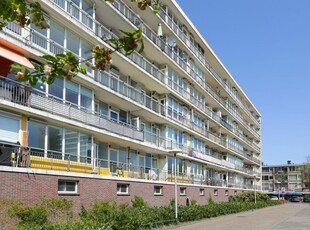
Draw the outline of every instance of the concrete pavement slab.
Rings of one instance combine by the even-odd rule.
[[[310,229],[310,205],[305,203],[287,203],[287,204],[270,207],[257,210],[253,211],[242,212],[237,214],[229,215],[208,219],[196,222],[187,223],[176,226],[165,228],[166,229],[193,230],[204,230],[208,229],[217,230],[232,230],[236,229],[241,230],[279,230],[277,229],[286,230],[297,230]]]

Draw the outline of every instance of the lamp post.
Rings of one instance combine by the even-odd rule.
[[[179,149],[173,149],[167,152],[174,154],[174,191],[175,207],[175,219],[177,224],[178,220],[178,202],[177,185],[177,175],[176,170],[177,172],[177,165],[176,167],[177,163],[177,153],[181,153],[183,151]]]
[[[258,175],[254,174],[254,202],[256,205],[256,176]]]
[[[176,165],[177,161],[176,155],[175,153],[174,160],[174,189],[175,195],[174,193],[175,199],[175,218],[177,223],[178,221],[178,201],[177,196],[178,198],[177,193],[177,181],[176,177],[177,177],[176,169],[177,169]]]

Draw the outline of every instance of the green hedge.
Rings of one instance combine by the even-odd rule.
[[[149,207],[145,201],[141,198],[135,197],[130,207],[128,204],[118,204],[115,202],[96,202],[90,209],[81,208],[80,217],[78,220],[72,220],[68,217],[72,217],[71,211],[72,203],[65,199],[58,199],[44,200],[40,202],[35,206],[27,207],[18,207],[14,206],[14,209],[8,209],[11,216],[16,216],[19,218],[18,229],[43,229],[54,230],[58,229],[62,230],[89,229],[110,229],[114,230],[129,229],[149,229],[175,223],[174,216],[174,206],[172,201],[170,205],[158,207]],[[222,215],[256,209],[279,204],[277,201],[272,201],[259,198],[257,203],[252,202],[238,201],[243,197],[251,197],[251,193],[247,195],[244,193],[230,199],[230,202],[218,203],[210,202],[206,205],[193,204],[189,206],[178,205],[178,212],[179,222],[185,222],[199,220],[206,218],[210,218]],[[67,217],[66,221],[62,217]]]

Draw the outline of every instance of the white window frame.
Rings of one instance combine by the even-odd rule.
[[[155,184],[154,189],[154,195],[163,195],[163,186],[156,186]],[[157,189],[159,189],[159,192],[157,192]]]
[[[78,181],[64,180],[58,180],[58,187],[59,185],[59,183],[65,183],[65,188],[67,185],[67,183],[75,183],[75,190],[73,191],[65,191],[67,190],[63,191],[59,191],[59,187],[58,189],[58,194],[78,194]]]
[[[109,114],[109,116],[110,120],[111,120],[118,123],[119,121],[119,112],[118,112],[114,110],[110,109]],[[117,119],[112,118],[111,114],[113,113],[117,115]]]
[[[204,188],[200,188],[200,196],[205,196],[205,189]]]
[[[180,196],[186,196],[186,187],[180,187]]]
[[[129,195],[129,184],[117,184],[117,195]],[[122,187],[123,189],[125,186],[126,190],[127,191],[122,191]]]

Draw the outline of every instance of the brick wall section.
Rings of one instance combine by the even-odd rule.
[[[73,176],[64,176],[16,172],[0,172],[0,200],[7,199],[23,200],[28,205],[34,205],[39,198],[43,197],[47,198],[60,197],[64,197],[73,201],[74,205],[74,211],[78,212],[82,204],[86,207],[88,207],[95,201],[99,201],[106,200],[115,201],[119,203],[130,203],[134,196],[142,197],[149,205],[156,206],[167,205],[174,196],[174,183],[150,183],[125,180],[113,180],[102,177],[98,178],[89,178]],[[185,205],[187,196],[191,200],[195,200],[200,204],[207,204],[210,195],[216,202],[227,201],[229,196],[234,194],[236,192],[243,192],[240,190],[224,188],[219,188],[207,186],[181,185],[178,185],[178,203]],[[58,195],[58,180],[78,181],[78,194],[74,195]],[[129,184],[129,195],[117,195],[117,183]],[[163,187],[163,195],[154,195],[154,185]],[[186,187],[186,195],[180,196],[180,187]],[[204,187],[204,196],[200,196],[200,189]],[[216,188],[218,192],[218,195],[214,196],[214,191]],[[228,197],[225,193],[225,190],[228,190]]]

